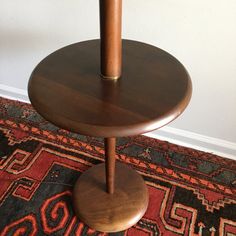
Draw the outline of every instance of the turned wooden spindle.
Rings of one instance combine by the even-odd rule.
[[[116,139],[114,138],[106,138],[104,139],[105,149],[105,154],[106,178],[106,190],[109,194],[113,194],[114,193],[115,185],[115,153]]]
[[[100,0],[100,31],[101,43],[100,47],[101,59],[101,76],[105,79],[116,80],[121,76],[122,52],[121,26],[122,10],[122,0]],[[115,138],[105,138],[104,141],[105,146],[106,178],[106,189],[107,193],[112,194],[114,193],[114,188],[115,170],[115,148],[116,142]]]
[[[107,79],[117,79],[121,76],[122,52],[121,26],[122,16],[122,0],[100,0],[100,21],[101,53],[101,74],[102,78]]]

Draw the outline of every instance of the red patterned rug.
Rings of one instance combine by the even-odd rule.
[[[74,134],[58,128],[50,124],[40,117],[30,105],[0,98],[0,236],[6,236],[63,235],[67,236],[78,235],[107,235],[90,229],[75,217],[71,204],[71,193],[72,187],[80,174],[91,166],[104,161],[103,140]],[[229,236],[236,235],[236,162],[207,153],[140,136],[131,137],[118,139],[117,152],[117,159],[136,169],[144,178],[149,188],[150,200],[149,208],[143,218],[133,227],[126,231],[109,235],[123,236],[121,235],[132,236],[158,235],[171,236],[181,235],[200,236]]]

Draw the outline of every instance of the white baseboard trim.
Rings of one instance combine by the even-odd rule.
[[[0,96],[3,97],[15,100],[21,101],[23,102],[30,103],[27,92],[26,90],[21,89],[9,86],[2,84],[0,84]]]
[[[152,137],[158,139],[165,140],[175,144],[180,145],[215,154],[221,156],[236,160],[236,143],[231,142],[202,135],[192,132],[187,131],[166,126],[158,130],[145,134],[147,136]],[[0,96],[7,98],[24,102],[30,103],[27,92],[26,90],[16,88],[12,87],[2,84],[0,84]]]
[[[145,136],[167,141],[175,144],[183,146],[192,148],[206,152],[215,154],[224,157],[236,160],[236,143],[231,142],[203,135],[202,135],[192,132],[187,131],[166,126],[167,127],[162,127],[161,129],[148,133],[145,134]]]

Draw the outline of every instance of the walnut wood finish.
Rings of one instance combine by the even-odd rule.
[[[90,227],[103,232],[115,232],[124,230],[130,227],[139,221],[146,211],[148,204],[148,194],[146,185],[141,176],[135,171],[130,168],[126,165],[117,162],[115,176],[115,190],[113,194],[109,194],[106,192],[105,171],[105,165],[103,164],[97,165],[92,167],[81,175],[77,181],[73,193],[73,202],[75,211],[79,218]]]
[[[154,130],[163,126],[171,121],[181,114],[190,100],[192,88],[188,74],[182,64],[176,59],[166,52],[158,48],[143,43],[127,40],[123,40],[123,70],[122,77],[115,81],[99,79],[100,65],[100,40],[92,40],[71,45],[63,48],[53,53],[47,57],[36,67],[31,76],[28,88],[30,100],[38,112],[45,118],[58,126],[71,131],[86,135],[105,137],[114,137],[134,135],[143,133]]]
[[[109,194],[113,194],[114,193],[115,177],[115,164],[116,158],[115,156],[116,140],[115,138],[105,138],[104,140],[105,152],[105,156],[106,174],[106,190]]]
[[[115,232],[124,230],[135,224],[144,214],[148,205],[148,195],[147,188],[141,176],[127,166],[115,162],[115,137],[144,133],[161,127],[173,120],[182,113],[190,100],[192,89],[191,82],[187,72],[181,63],[168,53],[158,48],[142,43],[128,40],[124,40],[122,50],[121,30],[122,0],[100,0],[100,24],[101,40],[94,40],[82,42],[65,47],[53,53],[47,57],[36,67],[31,76],[28,87],[29,95],[32,104],[41,115],[54,124],[65,129],[87,135],[104,137],[105,149],[105,163],[93,167],[81,175],[76,183],[73,194],[73,203],[77,216],[90,227],[103,232]],[[121,66],[123,59],[122,76],[121,78]]]
[[[100,0],[100,27],[101,49],[101,74],[103,78],[112,79],[118,79],[121,75],[121,66],[122,60],[121,55],[122,51],[121,50],[122,46],[121,33],[122,6],[122,0]]]

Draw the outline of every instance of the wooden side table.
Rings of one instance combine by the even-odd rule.
[[[159,128],[170,122],[182,113],[190,99],[192,90],[191,81],[186,70],[178,60],[166,52],[156,47],[139,42],[128,40],[121,40],[121,0],[100,0],[101,32],[101,39],[86,41],[67,46],[51,54],[39,63],[32,73],[28,87],[29,96],[32,104],[43,117],[54,124],[67,130],[86,135],[104,137],[105,147],[105,164],[96,165],[81,175],[74,188],[73,197],[73,203],[76,214],[81,220],[94,229],[105,232],[115,232],[124,230],[135,224],[144,214],[148,205],[148,191],[143,179],[135,171],[120,162],[115,165],[115,149],[116,137],[142,134]]]

